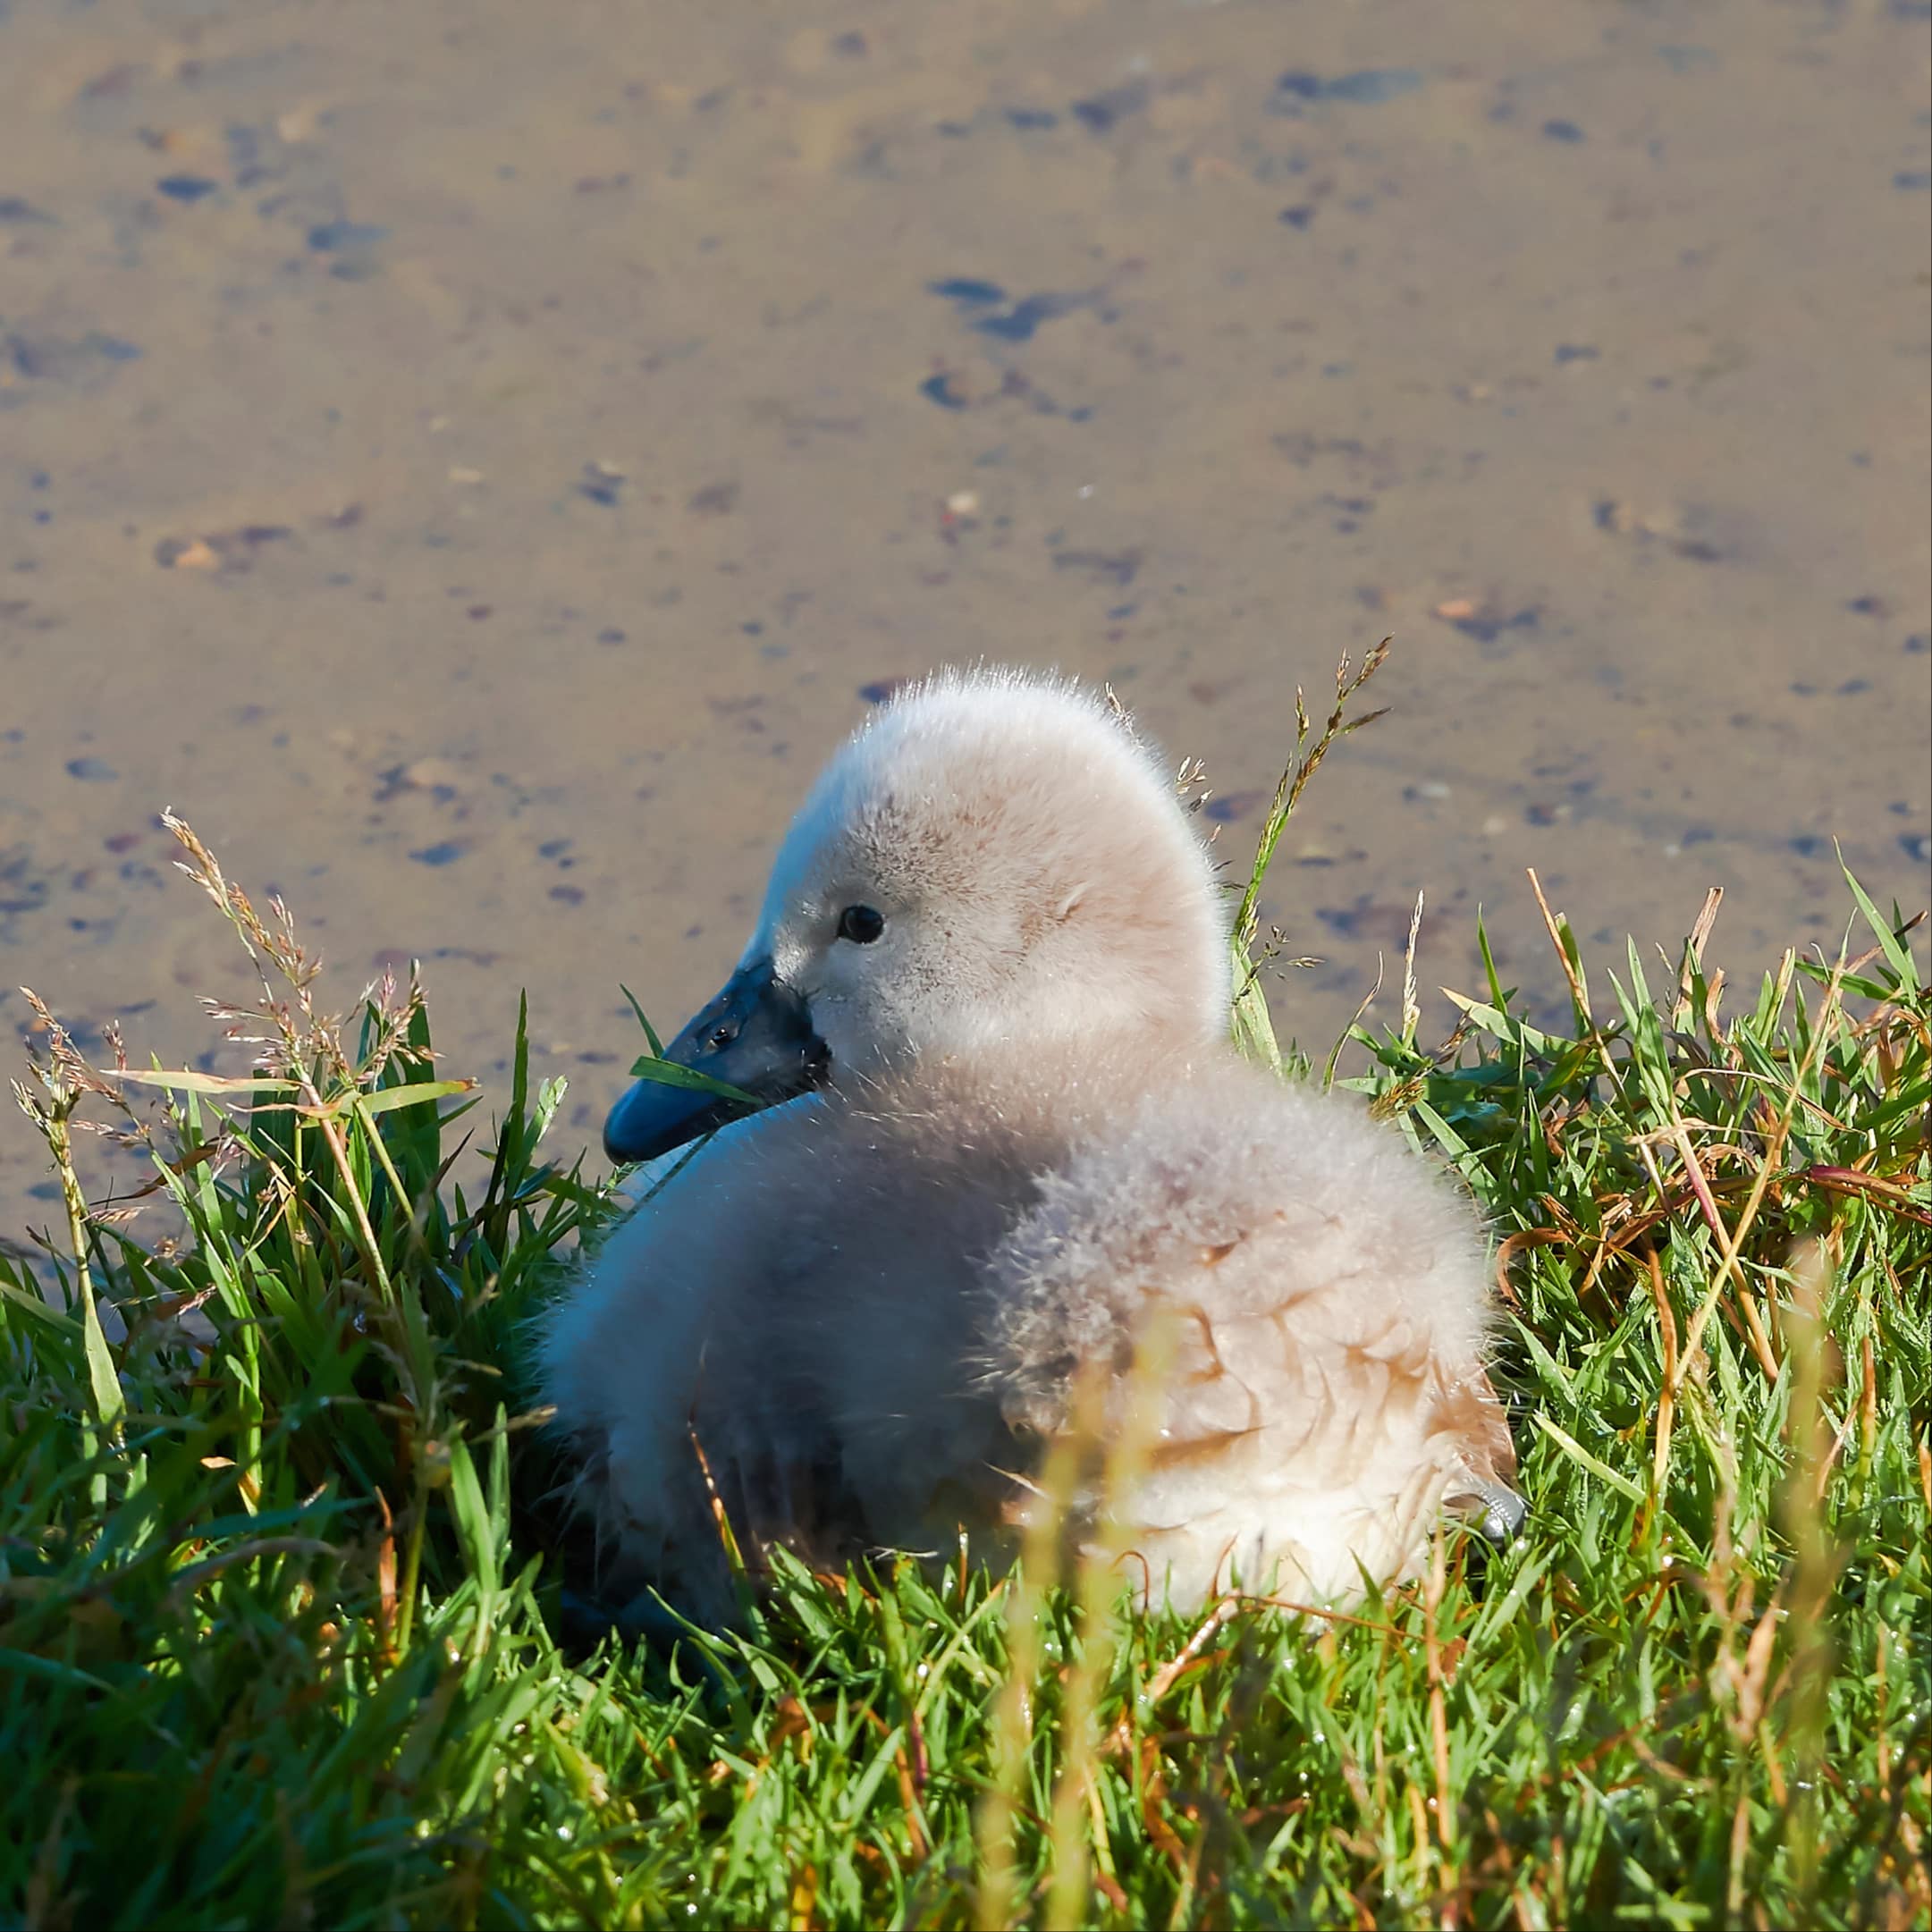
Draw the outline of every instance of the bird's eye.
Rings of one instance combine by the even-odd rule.
[[[880,938],[886,925],[883,915],[865,904],[847,907],[839,917],[838,932],[839,937],[857,944],[871,944]]]

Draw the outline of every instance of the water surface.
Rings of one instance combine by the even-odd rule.
[[[1422,980],[1468,986],[1479,901],[1506,975],[1545,991],[1556,983],[1524,866],[1611,962],[1625,932],[1674,948],[1713,882],[1728,891],[1714,950],[1749,973],[1790,941],[1835,945],[1845,904],[1833,839],[1878,897],[1924,902],[1928,873],[1928,38],[1926,5],[1496,0],[1456,4],[998,0],[822,6],[192,4],[86,7],[0,4],[0,975],[175,1060],[207,1048],[193,996],[244,990],[240,958],[169,862],[157,807],[185,812],[247,886],[285,892],[348,1002],[383,965],[423,959],[447,1068],[500,1080],[523,986],[539,1071],[570,1076],[560,1140],[589,1140],[636,1048],[620,980],[675,1024],[736,958],[779,825],[829,748],[890,681],[945,661],[1013,659],[1109,679],[1170,752],[1206,757],[1224,844],[1244,856],[1292,731],[1293,690],[1394,632],[1383,721],[1333,762],[1286,843],[1268,912],[1319,966],[1275,989],[1283,1025],[1325,1048],[1428,893]],[[0,1230],[55,1215],[24,1123],[0,1135]]]

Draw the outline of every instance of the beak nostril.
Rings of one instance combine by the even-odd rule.
[[[636,1070],[641,1078],[615,1106],[605,1128],[605,1147],[613,1160],[634,1162],[656,1158],[762,1108],[794,1098],[825,1084],[829,1057],[814,1032],[803,996],[778,977],[769,958],[742,966],[722,990],[660,1051],[656,1063],[643,1059]],[[678,1068],[698,1076],[695,1081],[679,1078]],[[718,1075],[727,1083],[721,1093],[713,1084]]]

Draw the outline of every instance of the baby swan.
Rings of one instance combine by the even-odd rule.
[[[1458,1187],[1352,1103],[1276,1080],[1228,1045],[1228,952],[1220,889],[1164,773],[1116,713],[1067,683],[1008,671],[940,675],[887,704],[831,760],[780,847],[755,932],[733,977],[666,1051],[766,1104],[761,1112],[696,1090],[640,1082],[612,1110],[604,1137],[614,1160],[648,1160],[721,1127],[614,1236],[557,1309],[541,1344],[547,1393],[583,1464],[578,1499],[595,1514],[612,1580],[713,1619],[732,1601],[710,1489],[755,1544],[782,1542],[821,1565],[871,1549],[950,1550],[963,1524],[978,1553],[1005,1553],[1034,1499],[1026,1474],[1068,1419],[1082,1364],[1106,1365],[1116,1430],[1127,1399],[1151,1399],[1126,1368],[1156,1307],[1168,1351],[1141,1480],[1108,1505],[1157,1596],[1195,1602],[1230,1582],[1329,1601],[1413,1573],[1445,1506],[1475,1514],[1498,1536],[1520,1521],[1509,1434],[1483,1368],[1489,1281],[1483,1230]]]

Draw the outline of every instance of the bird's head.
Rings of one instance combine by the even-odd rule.
[[[1138,1028],[1205,1042],[1225,1028],[1229,985],[1226,919],[1211,862],[1166,773],[1116,709],[1065,680],[1012,671],[945,673],[896,696],[844,745],[817,781],[777,854],[757,927],[732,978],[665,1050],[665,1059],[737,1089],[744,1099],[641,1079],[614,1109],[604,1133],[607,1152],[621,1161],[654,1158],[745,1111],[926,1054],[966,1054],[991,1044],[1131,1035]]]

